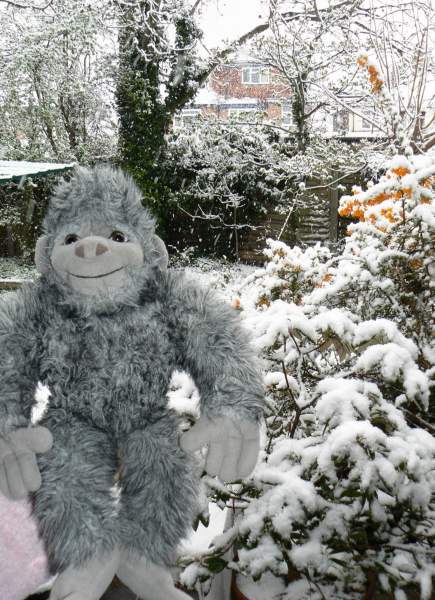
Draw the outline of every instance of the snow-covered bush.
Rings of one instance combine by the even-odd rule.
[[[435,448],[433,414],[433,377],[435,370],[435,351],[433,343],[435,207],[433,189],[435,163],[396,157],[378,184],[342,199],[340,211],[360,219],[350,227],[343,252],[335,255],[319,245],[304,251],[269,240],[266,267],[249,276],[235,302],[254,334],[256,347],[263,360],[267,393],[265,441],[262,457],[250,480],[227,492],[241,511],[223,543],[219,542],[207,555],[185,558],[191,582],[193,572],[201,579],[228,564],[233,569],[256,580],[269,571],[281,580],[288,598],[358,598],[371,599],[378,590],[394,593],[395,600],[404,600],[409,584],[419,584],[421,598],[430,600],[433,569],[433,534],[435,522]],[[221,559],[231,543],[236,551],[233,561]],[[216,499],[225,500],[223,492],[215,491]]]
[[[200,250],[207,252],[217,252],[233,258],[238,256],[238,248],[246,239],[251,231],[259,227],[269,211],[280,204],[292,202],[292,181],[294,177],[288,166],[288,159],[292,149],[281,143],[276,131],[262,124],[260,117],[241,123],[234,120],[224,121],[211,116],[198,118],[192,126],[173,130],[168,136],[162,165],[168,190],[168,202],[179,228],[175,233],[174,244],[183,245],[193,239]]]
[[[220,120],[213,116],[199,117],[188,127],[172,130],[167,136],[161,165],[167,189],[167,200],[162,203],[160,198],[156,210],[170,216],[172,222],[165,238],[171,243],[182,247],[193,242],[204,252],[215,252],[228,257],[238,257],[238,251],[255,230],[254,237],[267,237],[266,216],[272,212],[290,215],[285,232],[285,241],[295,243],[295,230],[306,209],[318,206],[320,201],[317,195],[320,189],[344,178],[348,172],[358,181],[356,174],[364,171],[373,174],[379,166],[380,155],[374,151],[372,142],[347,143],[334,139],[312,137],[310,145],[302,152],[298,148],[294,132],[286,132],[270,123],[259,114],[239,119]]]

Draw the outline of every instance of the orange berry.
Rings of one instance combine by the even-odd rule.
[[[240,310],[241,308],[241,302],[240,297],[236,297],[233,301],[232,303],[232,307],[237,310]]]
[[[397,167],[391,169],[392,173],[400,177],[402,177],[410,173],[410,170],[406,167]]]

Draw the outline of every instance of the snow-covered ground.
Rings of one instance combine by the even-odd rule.
[[[195,278],[199,277],[203,283],[223,292],[224,294],[231,290],[236,289],[241,282],[254,270],[254,267],[206,258],[199,258],[184,266],[177,264],[174,265],[175,268],[184,270]],[[17,258],[8,258],[0,257],[0,280],[28,280],[34,279],[38,275],[35,267]]]
[[[0,257],[0,280],[23,280],[34,279],[37,275],[36,268],[32,265],[30,265],[19,259]]]

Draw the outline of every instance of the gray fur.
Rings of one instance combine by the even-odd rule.
[[[44,230],[49,237],[49,247],[53,240],[55,232],[59,232],[61,224],[75,224],[80,225],[88,220],[98,222],[103,220],[113,225],[118,224],[127,224],[141,237],[145,251],[152,248],[152,236],[155,224],[154,220],[148,211],[143,207],[141,194],[131,177],[120,170],[105,166],[100,166],[93,169],[78,167],[69,181],[62,181],[57,187],[51,200],[50,207],[43,223]]]
[[[37,381],[47,384],[51,392],[50,405],[40,424],[53,432],[53,448],[37,458],[43,485],[34,495],[34,510],[54,571],[85,564],[95,556],[110,552],[118,545],[151,562],[162,565],[172,564],[179,541],[186,534],[197,509],[198,469],[194,457],[178,444],[178,419],[167,410],[166,394],[173,369],[183,369],[191,373],[200,391],[202,414],[208,417],[229,416],[258,422],[263,406],[263,389],[247,336],[242,329],[236,311],[216,299],[213,292],[205,290],[179,272],[159,270],[150,258],[132,272],[125,288],[95,299],[70,289],[52,270],[19,291],[12,300],[0,304],[0,435],[28,425]],[[48,246],[73,222],[79,227],[82,215],[94,225],[123,223],[141,240],[145,257],[152,255],[154,228],[153,221],[140,205],[140,195],[132,181],[119,172],[102,168],[91,171],[79,169],[72,181],[59,187],[45,222]],[[111,494],[113,479],[121,464],[122,495],[118,506]]]

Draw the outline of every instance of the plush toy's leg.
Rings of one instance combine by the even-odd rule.
[[[119,566],[120,554],[117,548],[110,553],[99,558],[88,561],[84,566],[78,568],[70,567],[65,571],[59,575],[54,584],[48,600],[99,600],[111,582]]]
[[[122,552],[120,565],[117,574],[120,580],[135,594],[142,600],[186,600],[190,597],[175,587],[169,569],[152,563],[145,559],[136,557],[126,552]]]
[[[38,456],[38,463],[41,471],[42,485],[34,497],[34,511],[47,551],[52,572],[62,572],[71,567],[85,566],[88,561],[101,558],[113,551],[118,544],[118,525],[116,515],[116,500],[113,496],[113,480],[117,467],[116,451],[113,443],[104,432],[59,410],[58,414],[44,419],[44,425],[50,429],[54,440],[52,449],[45,454]]]
[[[119,519],[121,546],[135,555],[146,558],[150,563],[165,565],[173,565],[176,558],[176,550],[180,540],[188,534],[194,517],[198,511],[198,473],[192,457],[181,449],[178,444],[177,426],[171,418],[166,417],[142,430],[134,430],[120,445],[122,466],[121,481],[121,493]]]

